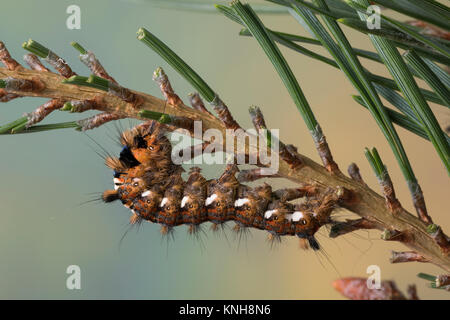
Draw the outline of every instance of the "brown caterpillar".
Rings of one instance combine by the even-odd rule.
[[[160,125],[155,122],[150,122],[138,126],[121,134],[121,142],[123,148],[118,158],[106,158],[106,165],[114,170],[114,181],[115,189],[105,191],[102,198],[106,202],[119,200],[132,211],[130,222],[135,223],[143,220],[160,224],[163,234],[180,225],[188,225],[190,234],[195,232],[200,224],[211,221],[214,230],[220,225],[229,221],[234,221],[237,229],[249,227],[268,231],[273,239],[286,235],[297,236],[308,241],[310,247],[317,251],[320,247],[314,236],[321,226],[331,222],[330,215],[337,206],[340,199],[334,191],[317,192],[314,187],[285,189],[273,191],[270,185],[265,183],[259,186],[252,187],[239,183],[235,174],[240,171],[236,165],[228,165],[222,175],[217,179],[208,180],[202,176],[200,169],[196,167],[190,169],[187,181],[182,178],[183,168],[171,161],[171,144]],[[294,205],[289,201],[306,196],[306,201]]]

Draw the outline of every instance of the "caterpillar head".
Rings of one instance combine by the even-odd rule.
[[[147,123],[136,127],[130,130],[123,132],[121,136],[121,143],[130,149],[133,156],[138,162],[143,164],[159,158],[159,159],[164,158],[169,159],[171,152],[171,144],[169,140],[165,135],[165,133],[157,122],[153,122],[149,124]]]

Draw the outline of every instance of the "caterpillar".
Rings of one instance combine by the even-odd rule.
[[[337,192],[329,190],[318,192],[314,186],[275,190],[267,183],[254,187],[240,183],[236,177],[239,170],[236,164],[228,164],[219,178],[207,180],[201,173],[200,167],[191,167],[186,181],[181,177],[185,170],[180,165],[174,164],[171,159],[172,147],[164,129],[158,122],[146,122],[120,134],[120,142],[123,147],[118,157],[107,157],[105,164],[114,171],[114,189],[103,191],[102,200],[107,203],[118,200],[131,211],[130,223],[134,224],[143,221],[161,224],[161,233],[166,234],[176,226],[187,225],[189,233],[195,233],[201,224],[208,222],[212,223],[212,229],[216,230],[221,225],[230,221],[235,221],[235,229],[252,228],[269,231],[269,238],[274,239],[287,235],[296,236],[307,241],[312,249],[319,250],[320,246],[314,236],[320,227],[331,222],[330,216],[333,210],[338,207],[340,199]],[[290,201],[305,196],[303,203],[294,204]]]

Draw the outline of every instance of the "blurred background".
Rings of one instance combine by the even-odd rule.
[[[301,250],[296,239],[290,238],[272,248],[266,239],[266,233],[254,230],[248,239],[236,240],[230,229],[225,235],[217,236],[206,229],[201,241],[188,237],[185,226],[177,228],[174,242],[161,238],[158,225],[146,224],[127,233],[129,212],[119,204],[84,203],[112,186],[112,174],[95,151],[101,151],[93,140],[112,153],[119,153],[116,128],[111,124],[83,134],[70,129],[53,132],[0,137],[2,178],[0,189],[0,298],[83,299],[342,299],[331,284],[334,279],[347,276],[367,277],[366,270],[369,265],[379,265],[382,279],[394,279],[403,292],[410,283],[417,283],[420,298],[449,299],[448,292],[426,288],[426,282],[415,277],[418,272],[437,274],[442,271],[433,265],[413,263],[390,265],[390,250],[405,250],[401,244],[381,241],[379,231],[360,232],[332,240],[327,237],[327,230],[323,227],[318,238],[324,250],[318,253]],[[238,36],[239,26],[218,14],[176,10],[151,6],[149,1],[54,1],[48,0],[32,1],[4,1],[0,13],[0,38],[18,61],[26,53],[20,46],[30,37],[47,46],[66,60],[77,73],[88,76],[89,71],[82,65],[70,43],[75,40],[94,52],[112,76],[125,86],[161,97],[159,89],[151,79],[152,71],[161,65],[165,69],[176,91],[184,100],[193,89],[156,55],[136,39],[136,32],[141,25],[157,35],[190,64],[220,95],[244,128],[252,127],[246,108],[257,104],[263,111],[270,127],[279,129],[283,142],[295,144],[301,153],[319,161],[311,138],[296,108],[267,58],[253,39]],[[363,153],[364,147],[377,147],[388,168],[403,206],[413,212],[408,189],[388,144],[369,113],[350,98],[355,91],[341,72],[326,65],[282,48],[326,135],[336,161],[343,170],[352,162],[357,163],[366,182],[379,192],[376,180]],[[399,132],[423,190],[429,211],[436,223],[449,232],[448,198],[450,182],[441,161],[430,143],[400,128]],[[45,102],[41,99],[21,98],[0,106],[0,124],[8,123]],[[262,16],[267,26],[278,30],[307,35],[298,23],[288,15],[271,14]],[[79,264],[81,271],[81,290],[67,290],[66,285],[66,267]],[[81,30],[68,30],[66,7],[74,4],[81,8]],[[344,28],[354,46],[374,50],[364,36]],[[68,121],[87,116],[55,112],[44,123]],[[450,124],[449,109],[432,106],[443,126]],[[220,166],[203,166],[205,175],[211,178],[221,170]],[[388,75],[383,66],[363,61],[378,74]],[[119,125],[127,129],[137,122],[125,120]],[[286,182],[273,180],[274,187],[290,186]],[[349,213],[341,212],[340,217],[350,217]]]

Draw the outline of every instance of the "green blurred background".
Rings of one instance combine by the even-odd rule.
[[[90,137],[112,153],[118,153],[115,126],[108,125],[85,135],[71,129],[57,132],[1,137],[0,234],[0,298],[129,299],[341,299],[331,285],[333,279],[344,276],[367,276],[366,269],[369,265],[380,265],[383,279],[394,279],[404,292],[408,283],[416,283],[421,298],[449,299],[447,291],[427,289],[425,282],[416,278],[417,272],[440,273],[440,269],[431,265],[414,263],[393,265],[389,263],[390,250],[404,250],[403,245],[379,241],[379,232],[359,232],[334,240],[327,239],[327,230],[321,230],[319,239],[324,249],[321,253],[300,250],[296,239],[286,239],[274,249],[267,243],[265,233],[256,231],[245,241],[236,241],[231,232],[219,238],[207,230],[202,243],[188,237],[184,226],[175,231],[175,241],[162,240],[157,225],[145,224],[137,231],[131,230],[120,244],[120,240],[126,230],[129,214],[120,204],[82,203],[94,197],[91,193],[110,188],[112,175],[95,152],[100,150]],[[179,95],[184,98],[193,89],[157,56],[136,39],[136,32],[141,25],[156,34],[197,70],[220,94],[245,128],[252,126],[246,110],[252,104],[261,106],[270,127],[279,128],[282,139],[297,146],[301,152],[319,161],[311,139],[299,114],[269,62],[254,40],[238,36],[239,26],[217,14],[170,10],[151,6],[148,1],[3,1],[0,13],[1,39],[18,60],[25,53],[20,44],[29,38],[42,42],[68,61],[77,73],[88,75],[88,71],[78,60],[76,51],[68,44],[75,40],[94,52],[113,77],[125,86],[159,96],[160,92],[151,79],[152,71],[159,66],[164,67]],[[343,170],[351,162],[358,163],[364,178],[374,190],[379,190],[362,148],[376,146],[388,166],[399,197],[406,209],[413,210],[406,185],[389,147],[369,113],[354,102],[350,95],[355,93],[343,74],[321,63],[283,49],[327,137],[335,158]],[[448,176],[431,144],[399,128],[400,134],[426,197],[427,205],[435,221],[448,231],[450,227],[447,202],[450,186]],[[6,123],[33,109],[46,100],[22,98],[0,106],[0,123]],[[305,35],[301,27],[288,15],[264,15],[263,22],[276,29]],[[73,264],[81,266],[81,290],[66,290],[66,267]],[[81,7],[81,30],[68,30],[66,9],[71,3]],[[68,121],[83,117],[55,111],[45,122]],[[365,37],[346,30],[355,46],[373,50]],[[443,125],[449,124],[450,114],[442,108],[432,106]],[[205,167],[205,175],[211,177],[219,172],[220,166]],[[375,72],[386,74],[383,66],[367,63]],[[127,129],[134,122],[126,120],[120,124]],[[287,186],[280,181],[274,181],[274,187]],[[341,217],[350,217],[349,213],[341,212]]]

